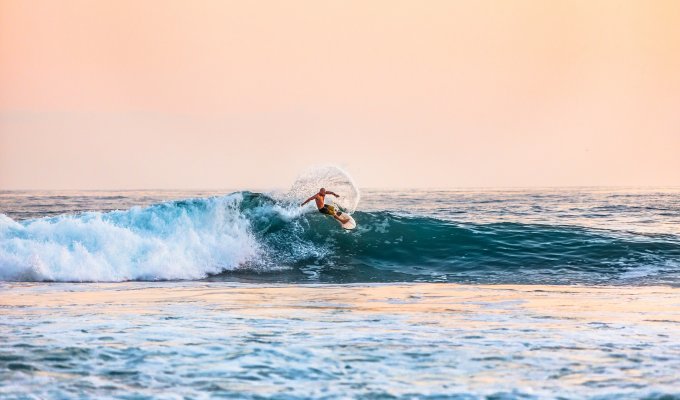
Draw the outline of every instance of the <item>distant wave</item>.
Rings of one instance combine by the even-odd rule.
[[[532,283],[677,283],[680,267],[680,239],[671,235],[643,235],[573,227],[511,223],[463,224],[426,217],[400,215],[387,211],[354,213],[360,228],[350,232],[342,230],[333,219],[259,193],[239,192],[227,196],[177,201],[105,213],[95,212],[41,218],[17,222],[0,213],[0,281],[100,281],[230,279],[235,276],[240,278],[332,282],[432,281]]]

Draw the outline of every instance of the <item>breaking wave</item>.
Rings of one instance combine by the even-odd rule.
[[[568,226],[512,223],[460,223],[413,215],[401,215],[387,211],[353,213],[359,227],[353,231],[343,231],[335,221],[308,208],[302,209],[290,199],[277,199],[260,193],[238,192],[226,196],[176,201],[112,212],[91,212],[15,221],[0,213],[0,281],[97,281],[235,279],[260,281],[339,282],[443,281],[491,283],[602,283],[608,284],[680,283],[680,241],[675,235],[645,235]]]

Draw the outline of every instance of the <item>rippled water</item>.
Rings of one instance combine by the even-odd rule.
[[[38,398],[197,398],[220,397],[247,398],[484,398],[661,398],[661,394],[679,396],[680,342],[680,301],[676,288],[592,288],[525,286],[457,286],[452,284],[279,286],[187,282],[155,284],[3,284],[0,362],[0,398],[19,398],[30,393]]]
[[[676,189],[589,189],[410,191],[364,191],[355,216],[360,228],[353,232],[342,232],[335,222],[312,210],[300,210],[277,193],[152,191],[130,192],[0,192],[0,373],[0,398],[172,398],[400,398],[521,399],[532,398],[680,399],[680,288],[680,191]]]

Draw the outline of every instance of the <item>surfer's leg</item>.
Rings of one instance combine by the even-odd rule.
[[[340,217],[336,214],[334,214],[333,217],[338,221],[344,224],[345,223],[349,221],[349,218],[344,218],[344,219]]]

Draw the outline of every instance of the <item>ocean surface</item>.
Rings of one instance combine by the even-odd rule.
[[[680,188],[596,188],[467,190],[360,190],[345,182],[337,182],[343,195],[336,204],[353,214],[359,228],[344,232],[335,220],[299,203],[309,184],[285,191],[0,191],[0,399],[110,398],[131,399],[267,398],[284,399],[320,398],[599,399],[680,399]]]
[[[148,191],[144,192],[0,192],[0,279],[8,281],[50,281],[101,282],[211,279],[228,281],[310,283],[410,282],[647,285],[680,283],[680,188],[639,189],[613,189],[402,191],[365,191],[354,216],[359,226],[355,231],[340,230],[335,220],[316,212],[314,206],[298,207],[299,198],[289,198],[285,193]]]

